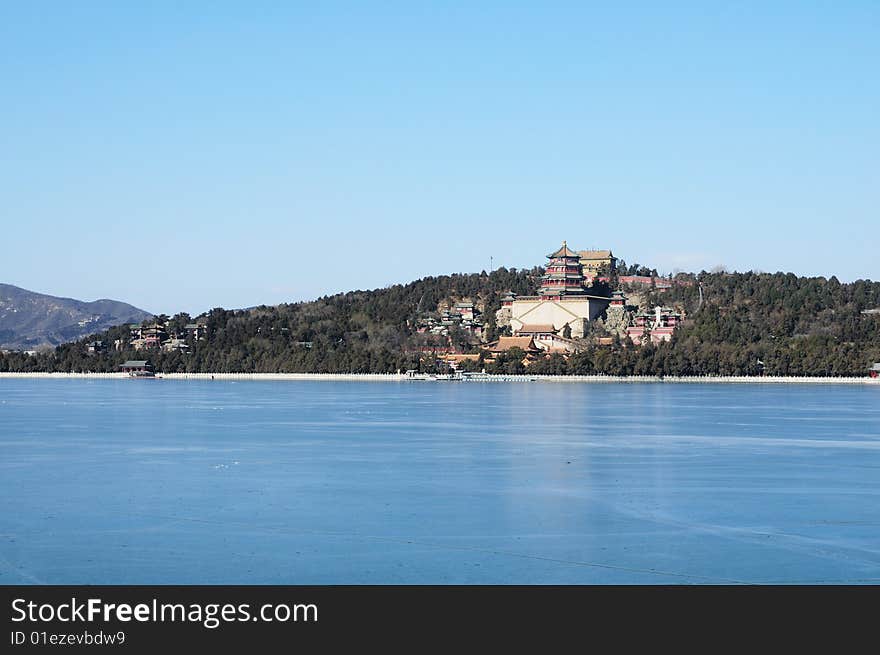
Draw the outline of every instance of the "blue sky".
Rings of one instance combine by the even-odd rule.
[[[880,244],[880,2],[618,2],[308,3],[65,3],[0,1],[0,281],[56,295],[122,299],[154,312],[191,311],[299,300],[356,288],[375,288],[432,274],[479,271],[494,265],[531,267],[566,238],[573,247],[611,247],[618,256],[669,271],[715,267],[877,279]]]

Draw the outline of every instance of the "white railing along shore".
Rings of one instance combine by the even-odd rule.
[[[493,375],[489,374],[469,381],[492,382],[528,382],[645,383],[728,384],[732,383],[751,384],[842,384],[855,385],[868,384],[880,386],[880,380],[866,377],[770,376],[662,376],[638,375],[628,376],[594,375]],[[386,373],[220,373],[160,373],[156,377],[167,380],[262,381],[371,381],[392,382],[407,381],[406,374]],[[24,373],[0,372],[0,378],[71,379],[129,379],[128,373],[77,372],[65,373],[28,372]]]

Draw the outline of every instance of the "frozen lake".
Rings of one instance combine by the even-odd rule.
[[[647,384],[265,382],[0,379],[0,583],[100,584],[599,583],[880,583],[880,387]]]

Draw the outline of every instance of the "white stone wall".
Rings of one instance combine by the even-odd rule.
[[[572,338],[578,338],[583,337],[586,331],[586,323],[599,317],[609,301],[590,299],[552,301],[536,300],[516,300],[512,305],[510,322],[511,328],[515,332],[525,325],[542,324],[552,324],[555,330],[562,331],[567,324],[570,328]]]

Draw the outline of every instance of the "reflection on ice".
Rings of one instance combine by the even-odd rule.
[[[248,383],[92,381],[87,383],[1,379],[0,388],[0,583],[799,583],[880,583],[880,388],[692,385],[402,384],[279,382]]]

